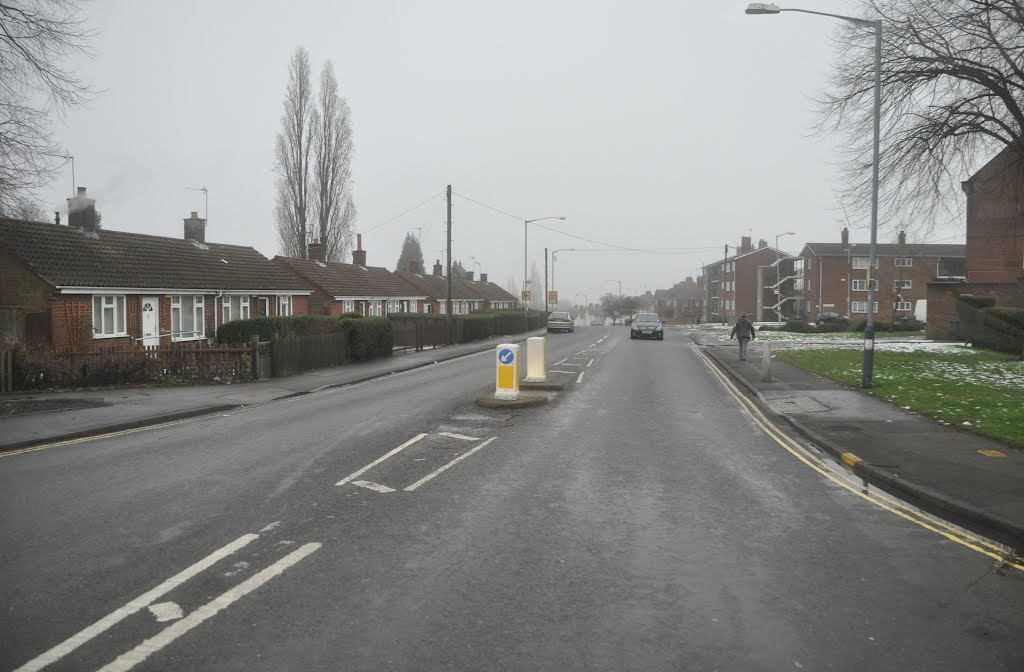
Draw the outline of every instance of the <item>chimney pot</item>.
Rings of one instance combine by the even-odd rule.
[[[353,265],[366,266],[366,252],[362,246],[362,238],[361,234],[357,234],[357,249],[352,252]]]
[[[743,236],[741,239],[741,243],[740,247],[739,254],[743,254],[752,251],[752,238],[749,236]]]
[[[847,227],[842,228],[841,236],[842,244],[844,248],[849,247],[849,231]]]
[[[758,248],[761,249],[768,247],[768,241],[764,239],[760,239],[758,244]]]
[[[86,187],[78,187],[76,196],[72,198],[67,198],[68,210],[68,224],[70,227],[77,228],[85,232],[95,233],[97,229],[97,215],[95,207],[95,199],[86,197]]]
[[[433,276],[443,276],[443,268],[440,260],[436,260],[433,269]]]
[[[480,273],[480,281],[486,283],[488,282],[488,274],[484,273]]]
[[[906,235],[905,231],[900,231],[898,235],[898,244],[901,245],[905,245],[906,243]]]
[[[86,194],[86,187],[77,187],[77,195],[81,196],[85,196]]]
[[[205,243],[205,234],[206,220],[198,217],[198,213],[193,211],[190,218],[184,219],[184,239],[201,243]]]

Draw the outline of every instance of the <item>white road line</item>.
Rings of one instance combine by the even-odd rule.
[[[343,485],[354,479],[370,469],[388,459],[399,452],[419,441],[428,435],[428,433],[421,433],[413,438],[387,453],[383,456],[346,477],[336,483],[337,487]]]
[[[281,523],[281,521],[274,521],[258,531],[262,533],[264,532],[268,532],[279,526]]]
[[[393,492],[396,490],[388,486],[370,481],[361,480],[359,481],[353,481],[352,484],[361,487],[380,493],[386,493]]]
[[[607,337],[604,337],[600,339],[596,342],[599,344],[605,340],[606,340]]]
[[[155,636],[145,640],[133,649],[123,654],[109,664],[101,668],[100,672],[126,672],[192,629],[212,617],[238,600],[279,575],[321,547],[321,543],[310,543],[305,545],[238,585],[197,609],[184,618],[167,627]]]
[[[564,359],[560,361],[555,363],[555,366],[561,365],[562,364],[568,360],[566,359]]]
[[[587,367],[591,367],[593,364],[595,360],[591,358],[587,364]]]
[[[473,437],[465,435],[455,433],[445,432],[438,432],[439,435],[462,440],[469,441],[477,441],[482,439],[482,437]]]
[[[260,537],[256,534],[246,534],[221,548],[118,609],[56,646],[20,667],[14,672],[26,672],[39,670],[59,660],[90,640],[104,632],[129,616],[145,608],[167,593],[224,558]]]
[[[551,373],[574,374],[577,372],[573,371],[557,370],[551,369],[547,372]]]
[[[584,378],[585,372],[580,372],[580,373],[576,381],[577,384],[580,384]]]
[[[598,343],[592,343],[590,347],[589,345],[590,348],[595,348],[597,344]]]
[[[493,442],[498,437],[491,437],[465,453],[457,457],[448,463],[409,486],[403,489],[409,493],[415,490],[422,485],[473,454]]]

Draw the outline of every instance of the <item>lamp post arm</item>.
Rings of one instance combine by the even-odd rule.
[[[862,26],[874,26],[879,22],[849,16],[812,10],[800,9],[779,9],[779,12],[793,12],[810,14],[840,19]]]

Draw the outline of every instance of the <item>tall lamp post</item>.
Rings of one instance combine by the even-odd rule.
[[[781,306],[782,306],[783,296],[781,288],[781,274],[780,270],[781,266],[780,259],[779,240],[782,236],[795,235],[795,232],[785,232],[775,236],[776,245],[775,246],[777,257],[776,263],[777,277],[776,287],[777,299],[775,307],[775,311],[777,316],[777,322],[781,323],[782,319]]]
[[[555,282],[555,266],[557,259],[557,253],[561,252],[570,251],[577,251],[573,248],[563,248],[552,251],[551,256],[551,282],[550,289],[554,290],[558,288]]]
[[[871,276],[876,267],[876,252],[879,200],[879,185],[881,102],[882,20],[868,20],[842,15],[803,9],[783,9],[771,3],[752,3],[745,10],[746,14],[756,15],[786,12],[806,13],[840,19],[861,26],[873,28],[875,40],[874,85],[874,116],[872,182],[871,229],[869,260],[867,272],[868,300],[861,386],[865,388],[872,388],[874,340],[875,336],[873,315],[875,305],[876,279]]]
[[[548,216],[546,217],[524,220],[524,266],[523,287],[524,291],[527,285],[528,267],[528,225],[535,222],[554,219],[561,220],[565,220],[565,216]],[[523,328],[524,334],[528,329],[528,304],[524,299],[523,304],[524,327]],[[547,300],[545,295],[545,305]]]

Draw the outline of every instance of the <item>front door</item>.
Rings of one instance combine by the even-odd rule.
[[[159,327],[159,300],[155,297],[147,297],[142,299],[141,305],[142,319],[142,343],[143,347],[152,348],[158,348],[160,344]]]

